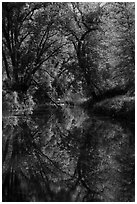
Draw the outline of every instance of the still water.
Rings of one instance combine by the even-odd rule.
[[[3,201],[16,202],[45,202],[59,202],[63,201],[76,202],[134,202],[135,198],[134,193],[135,186],[134,181],[135,177],[134,170],[135,170],[134,163],[134,152],[135,137],[134,124],[126,121],[116,121],[109,118],[90,115],[82,109],[78,107],[66,107],[62,109],[55,109],[48,107],[47,109],[35,111],[32,115],[22,114],[12,114],[3,116],[3,190]]]

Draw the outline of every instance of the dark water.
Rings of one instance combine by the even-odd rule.
[[[33,115],[17,115],[13,114],[8,116],[6,115],[3,116],[3,189],[3,201],[23,202],[21,201],[29,202],[34,201],[38,202],[45,201],[57,202],[64,201],[74,202],[78,201],[105,202],[134,202],[134,191],[135,187],[134,182],[135,177],[134,172],[134,145],[135,141],[134,132],[134,124],[127,122],[114,121],[109,118],[98,117],[94,115],[90,116],[80,108],[75,107],[73,108],[64,108],[64,110],[57,110],[49,108],[45,110],[35,112]]]

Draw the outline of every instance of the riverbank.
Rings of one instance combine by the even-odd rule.
[[[124,95],[125,96],[120,96],[109,99],[106,99],[100,102],[96,103],[92,106],[92,111],[97,114],[109,116],[116,118],[121,118],[132,121],[135,121],[135,97],[128,97]]]

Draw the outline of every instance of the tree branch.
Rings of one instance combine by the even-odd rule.
[[[38,47],[42,47],[41,46],[46,35],[46,38],[44,42],[44,45],[46,43],[48,36],[50,28],[52,24],[52,22],[49,22],[48,26],[47,24],[47,28],[43,35],[39,44]]]
[[[69,68],[66,68],[62,70],[62,72],[61,70],[57,76],[58,79],[62,74],[64,72]],[[70,58],[68,58],[66,62],[64,59],[64,63],[63,61],[61,68],[68,62]]]
[[[50,57],[54,56],[54,53],[55,55],[57,51],[66,44],[68,43],[66,43],[60,46],[56,49],[45,59],[41,60],[41,62],[34,68],[30,74],[35,74],[35,73],[43,63],[47,61]]]
[[[32,33],[30,32],[29,32],[21,38],[19,44],[20,47],[22,43],[27,37],[28,36]]]
[[[11,80],[11,78],[9,72],[9,68],[8,64],[5,53],[2,49],[2,54],[5,66],[6,73],[8,78]]]
[[[47,94],[49,98],[57,107],[62,107],[60,105],[56,103],[54,99],[47,93]],[[37,86],[43,89],[40,84],[37,84],[39,83],[35,81],[37,80],[32,79]]]
[[[46,70],[42,68],[39,69],[42,70],[46,72],[50,77],[54,79],[54,77]]]
[[[80,41],[83,41],[87,34],[95,30],[97,30],[97,28],[95,27],[93,28],[88,29],[82,36],[81,35]]]
[[[52,47],[50,46],[54,44],[59,40],[55,40],[53,41],[50,43],[49,43],[47,47],[44,47],[46,42],[44,43],[40,52],[41,57],[44,53],[44,52],[48,50],[48,48]]]

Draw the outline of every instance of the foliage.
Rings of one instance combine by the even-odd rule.
[[[131,82],[131,86],[134,86],[134,68],[135,70],[134,63],[135,63],[134,58],[134,40],[135,36],[134,29],[135,29],[134,22],[135,24],[134,17],[135,19],[134,12],[134,3],[125,3],[119,2],[121,3],[106,3],[104,6],[104,10],[102,18],[103,23],[102,25],[104,33],[102,37],[101,44],[102,48],[104,48],[104,50],[100,50],[103,59],[101,61],[102,65],[101,72],[102,80],[101,80],[104,84],[104,86],[108,89],[111,87],[120,86],[129,82],[130,81]]]
[[[83,3],[78,2],[60,3],[51,2],[43,3],[30,3],[26,2],[22,3],[13,3],[5,2],[3,5],[2,27],[3,25],[3,82],[7,90],[20,92],[26,94],[28,90],[33,89],[34,92],[39,89],[39,84],[45,88],[44,84],[48,84],[43,92],[50,92],[54,99],[63,98],[67,93],[72,91],[76,93],[80,91],[87,96],[95,98],[102,95],[107,91],[116,87],[120,87],[124,85],[131,84],[130,88],[134,88],[135,43],[134,35],[135,29],[134,3],[126,2],[121,2],[91,3],[93,2]],[[42,94],[42,89],[39,94]]]
[[[12,4],[8,3],[3,3],[3,59],[7,76],[7,77],[13,81],[13,90],[16,90],[16,84],[21,84],[19,90],[16,91],[20,91],[26,92],[28,89],[32,80],[33,76],[36,72],[48,59],[52,57],[56,54],[59,53],[65,42],[61,42],[58,38],[58,32],[55,28],[55,24],[57,16],[57,9],[54,9],[50,3],[16,3]],[[50,16],[50,11],[52,8],[52,13]]]
[[[2,71],[3,81],[2,103],[3,107],[3,153],[2,157],[3,167],[3,201],[14,202],[53,202],[57,201],[88,202],[110,202],[121,201],[128,202],[134,200],[134,139],[135,99],[135,2],[129,2],[17,2],[2,2],[2,57],[3,67]],[[104,117],[106,115],[113,118]]]
[[[119,118],[117,119],[123,118],[124,120],[133,121],[134,123],[135,119],[135,97],[119,96],[120,97],[115,97],[111,99],[107,99],[102,101],[103,102],[97,103],[93,106],[93,112],[99,114],[101,114],[113,117],[114,118]]]

